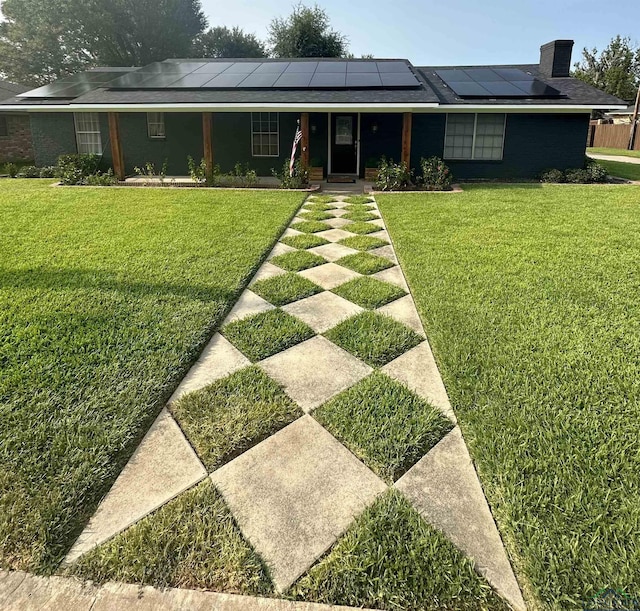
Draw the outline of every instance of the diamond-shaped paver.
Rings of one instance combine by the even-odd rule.
[[[341,217],[348,213],[348,210],[345,210],[341,208],[336,208],[330,211],[329,212],[335,217]]]
[[[369,374],[373,369],[323,337],[317,336],[260,362],[259,366],[270,376],[283,385],[285,391],[305,412],[309,412],[340,392],[351,386]]]
[[[369,251],[371,254],[387,258],[388,259],[395,264],[399,263],[398,262],[394,249],[391,245],[387,245],[379,248],[375,249]]]
[[[303,233],[294,229],[288,228],[287,228],[283,234],[282,233],[282,237],[288,237],[293,236],[300,235]]]
[[[345,256],[352,254],[357,254],[359,251],[346,246],[335,243],[331,243],[309,249],[311,251],[321,256],[331,263]]]
[[[303,277],[307,278],[318,285],[327,290],[334,288],[354,278],[362,276],[354,271],[333,263],[328,263],[323,265],[312,268],[299,272]]]
[[[376,237],[390,242],[390,238],[388,233],[385,229],[380,231],[375,232],[368,234],[368,235],[372,237]]]
[[[261,297],[249,290],[245,290],[226,318],[223,323],[225,325],[231,322],[245,318],[252,315],[274,309],[273,305],[269,303]]]
[[[276,276],[285,274],[286,271],[278,267],[267,261],[260,267],[252,279],[251,284],[252,284],[260,280],[271,278]]]
[[[434,406],[440,409],[442,413],[456,423],[456,418],[451,406],[446,390],[428,342],[425,341],[389,363],[382,368],[383,372],[408,386],[413,391]]]
[[[329,229],[316,234],[332,242],[337,242],[345,238],[354,235],[342,229]]]
[[[109,539],[204,478],[206,471],[171,415],[165,408],[158,417],[104,499],[65,559],[65,563],[70,563],[94,547]]]
[[[383,228],[385,227],[385,224],[383,219],[380,218],[369,221],[371,222],[371,223],[379,226]]]
[[[394,484],[401,491],[428,522],[443,532],[456,546],[473,559],[475,567],[516,610],[524,611],[526,607],[494,521],[459,428],[457,426],[445,437],[419,462]]]
[[[335,218],[324,221],[333,228],[338,229],[339,229],[350,223],[352,221],[345,219],[341,218],[337,217],[339,218]]]
[[[376,278],[382,281],[390,283],[400,287],[408,292],[409,288],[400,267],[399,266],[395,266],[372,275],[371,277]]]
[[[283,310],[301,320],[307,324],[318,333],[323,333],[351,316],[363,311],[363,308],[339,296],[329,292],[324,292],[319,294],[291,303],[283,307]]]
[[[171,397],[169,403],[174,402],[187,393],[200,389],[250,364],[248,359],[220,334],[216,333],[207,345],[198,360],[191,368]]]
[[[418,313],[411,295],[407,295],[378,309],[377,311],[392,317],[412,329],[421,336],[425,337],[424,330]]]
[[[278,242],[274,247],[266,259],[269,260],[277,256],[296,250],[296,249],[283,243]]]
[[[226,501],[243,533],[266,562],[277,590],[282,593],[321,556],[351,524],[355,518],[386,490],[386,485],[325,430],[309,416],[304,416],[212,474],[211,479]]]

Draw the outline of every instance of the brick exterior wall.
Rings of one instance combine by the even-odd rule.
[[[25,114],[7,114],[1,115],[6,119],[8,136],[4,136],[0,135],[0,163],[27,160],[32,160],[34,157],[29,115]]]
[[[31,127],[35,156],[35,164],[39,167],[55,165],[59,156],[63,154],[72,154],[77,152],[73,115],[72,113],[38,113],[31,114]]]

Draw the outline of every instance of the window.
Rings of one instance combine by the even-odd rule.
[[[252,113],[252,155],[255,157],[259,156],[274,157],[279,156],[279,117],[278,113]]]
[[[444,154],[444,159],[497,160],[501,160],[503,156],[503,149],[506,119],[506,114],[447,114]]]
[[[99,117],[98,113],[74,113],[77,146],[78,154],[102,154],[102,146],[100,130]]]
[[[8,124],[7,117],[5,116],[1,116],[0,114],[0,137],[8,137],[9,133],[8,132]]]
[[[155,112],[147,113],[148,137],[154,139],[164,139],[166,136],[165,132],[164,113]]]

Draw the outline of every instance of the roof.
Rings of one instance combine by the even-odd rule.
[[[17,84],[4,80],[0,79],[0,101],[11,98],[20,93],[26,92],[29,88],[22,85]]]
[[[630,105],[623,109],[621,109],[615,110],[604,114],[608,115],[633,115],[634,113],[635,106],[634,105]]]
[[[55,82],[48,88],[27,92],[27,97],[16,96],[0,103],[13,109],[44,110],[51,108],[58,110],[140,110],[156,108],[164,110],[206,110],[276,109],[296,111],[341,108],[360,109],[417,110],[444,107],[473,107],[578,109],[621,107],[626,103],[575,78],[553,78],[540,74],[538,64],[490,66],[413,66],[407,59],[354,59],[306,58],[284,59],[196,59],[158,61],[147,66],[130,68],[99,68]],[[437,75],[435,71],[474,68],[509,68],[523,71],[557,91],[555,97],[473,98],[460,97]],[[280,73],[259,86],[261,79],[245,80],[237,74],[270,74],[279,71],[301,72],[307,70],[331,72],[343,65],[346,73],[353,72],[363,77],[362,86],[346,85],[350,80],[341,80],[339,85],[312,86],[316,80],[310,77],[308,85],[289,87],[278,86]],[[384,86],[378,77],[386,70],[408,71],[410,83]],[[236,78],[221,79],[216,77],[233,64]],[[376,72],[374,86],[366,79],[366,72]],[[197,78],[199,72],[211,73],[211,79]],[[53,97],[43,97],[50,92]]]

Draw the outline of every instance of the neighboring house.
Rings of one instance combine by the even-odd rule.
[[[634,105],[630,105],[625,108],[605,113],[604,116],[611,120],[612,124],[631,124],[634,111]],[[640,115],[637,120],[640,121]]]
[[[31,141],[30,121],[29,114],[24,111],[4,111],[0,105],[0,163],[33,159],[33,151]],[[29,88],[0,79],[0,103],[7,99],[13,98],[18,94],[24,93]]]
[[[31,114],[36,164],[52,164],[62,152],[100,153],[120,176],[149,161],[160,167],[166,158],[169,174],[187,174],[187,155],[229,171],[238,162],[249,165],[261,175],[270,175],[272,168],[281,168],[289,156],[298,121],[303,132],[303,159],[323,166],[325,174],[363,176],[365,167],[385,156],[417,168],[421,157],[438,156],[447,160],[457,178],[505,178],[532,177],[544,169],[582,166],[591,110],[623,108],[624,102],[569,76],[573,41],[558,40],[542,46],[539,64],[468,67],[420,67],[406,60],[340,59],[174,59],[135,69],[101,68],[63,79],[5,102],[6,109],[27,111]]]

